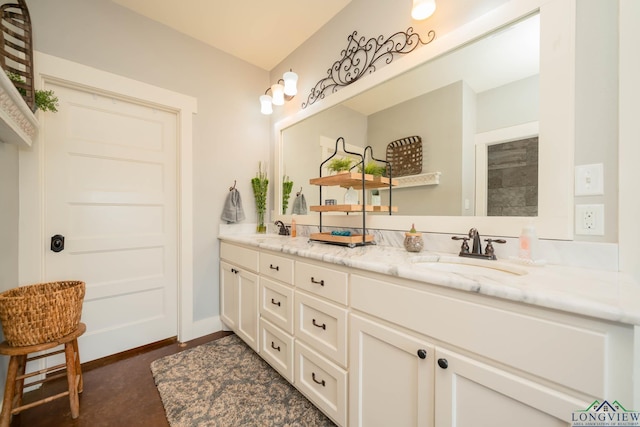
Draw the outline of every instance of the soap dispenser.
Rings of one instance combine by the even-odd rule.
[[[529,224],[523,228],[521,234],[519,238],[519,258],[523,260],[531,261],[535,261],[539,257],[538,248],[538,239],[534,225]]]
[[[358,203],[358,193],[353,187],[349,187],[349,188],[346,192],[344,198],[344,204],[347,205],[357,205]]]

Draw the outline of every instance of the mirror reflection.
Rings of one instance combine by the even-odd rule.
[[[390,142],[415,135],[420,136],[422,145],[421,172],[403,176],[393,175],[401,182],[393,191],[393,205],[398,207],[398,215],[436,215],[441,216],[484,215],[537,216],[538,167],[536,126],[538,119],[539,91],[539,18],[536,14],[448,53],[348,100],[282,130],[282,172],[294,185],[286,214],[290,214],[296,193],[302,191],[308,205],[324,204],[319,199],[317,187],[309,185],[309,179],[318,176],[320,163],[332,154],[338,137],[344,137],[348,150],[362,152],[365,146],[372,145],[375,158],[385,159]],[[342,200],[345,190],[339,188],[323,189],[323,198]],[[494,131],[511,128],[508,136],[492,137]],[[388,190],[379,192],[383,205],[388,204]]]

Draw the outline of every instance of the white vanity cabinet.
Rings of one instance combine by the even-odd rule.
[[[340,426],[422,426],[426,427],[513,426],[571,426],[573,412],[587,409],[594,401],[616,400],[633,408],[637,401],[634,377],[638,363],[635,359],[638,336],[634,325],[545,307],[390,275],[357,269],[296,255],[288,255],[223,241],[221,248],[221,318],[252,347],[311,401]]]
[[[220,269],[220,286],[221,320],[255,351],[259,351],[258,313],[259,281],[257,273],[258,269],[258,251],[222,242],[220,252],[221,256]]]
[[[591,402],[575,398],[535,382],[449,350],[434,346],[426,338],[412,335],[382,322],[356,314],[351,314],[350,392],[349,425],[359,427],[377,425],[460,427],[490,426],[495,427],[561,427],[569,427],[572,412],[588,406]]]
[[[395,403],[385,407],[389,417],[407,421],[396,425],[445,426],[571,426],[572,412],[587,408],[594,401],[618,396],[632,402],[632,328],[510,303],[460,294],[400,280],[389,281],[385,277],[375,278],[351,274],[350,385],[350,426],[372,425],[367,421],[371,410],[379,419],[376,408],[391,396],[396,396],[405,406]],[[435,371],[420,372],[421,362],[415,355],[422,349],[426,349],[426,358]],[[421,394],[411,389],[412,384],[420,384],[428,388],[423,401],[406,400]],[[405,382],[380,381],[397,371],[406,376]],[[389,360],[386,366],[381,358]]]

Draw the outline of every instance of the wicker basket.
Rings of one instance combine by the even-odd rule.
[[[11,289],[0,294],[0,320],[4,333],[5,339],[10,346],[16,347],[41,344],[54,341],[72,332],[78,327],[82,312],[82,306],[85,293],[85,283],[81,281],[58,281],[31,285]]]
[[[420,136],[411,136],[391,142],[387,145],[386,156],[386,161],[391,163],[393,177],[398,177],[410,175],[420,174],[422,171],[423,156],[422,151],[422,140]]]

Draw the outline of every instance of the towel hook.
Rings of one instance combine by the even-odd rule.
[[[300,191],[295,195],[298,196],[303,193],[302,192],[303,187],[301,185]]]
[[[237,180],[234,180],[234,182],[233,186],[229,188],[229,191],[233,191],[236,187]]]

